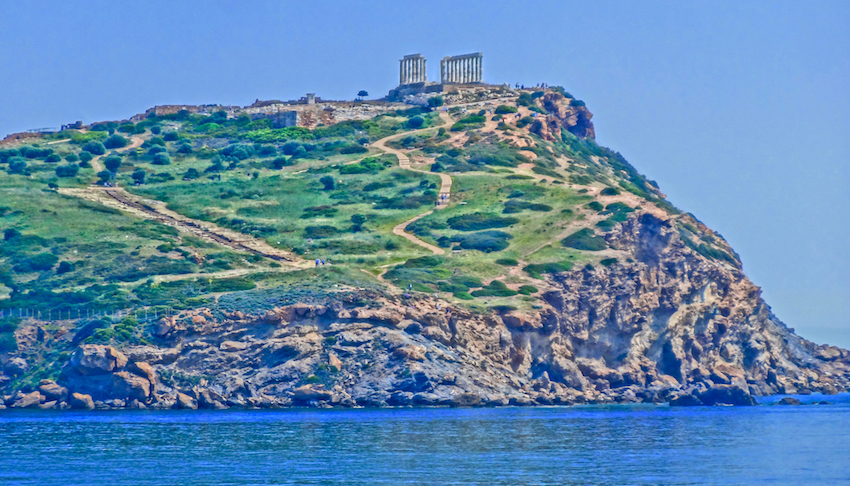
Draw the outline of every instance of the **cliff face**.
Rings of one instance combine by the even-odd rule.
[[[324,305],[299,304],[254,314],[249,311],[225,314],[203,310],[161,320],[152,327],[155,344],[121,349],[94,345],[79,346],[64,366],[58,383],[45,379],[35,391],[22,390],[3,398],[7,406],[76,407],[222,408],[232,406],[354,406],[558,404],[653,401],[679,404],[754,403],[751,395],[846,391],[850,385],[850,352],[804,341],[774,317],[753,284],[734,265],[705,258],[682,242],[678,232],[668,223],[647,213],[630,218],[605,236],[609,246],[629,255],[628,261],[605,268],[585,268],[557,274],[539,312],[531,315],[511,311],[496,315],[479,315],[424,297],[389,296],[375,293],[346,294]],[[74,342],[73,333],[52,333],[29,326],[18,331],[23,355],[34,356],[41,342],[53,339]],[[6,362],[6,375],[34,364],[19,357]]]

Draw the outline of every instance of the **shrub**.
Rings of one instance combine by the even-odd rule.
[[[103,143],[93,140],[84,144],[82,147],[83,150],[90,153],[94,155],[104,155],[106,152],[106,148]]]
[[[481,251],[486,253],[503,250],[509,246],[508,240],[513,239],[510,234],[495,230],[472,233],[464,235],[455,235],[451,240],[458,243],[462,249],[476,250]]]
[[[166,153],[167,149],[165,147],[161,146],[151,146],[147,153],[149,156],[153,156],[159,153]]]
[[[83,163],[88,164],[94,157],[90,152],[86,151],[81,151],[79,154],[79,160]]]
[[[500,105],[495,109],[494,113],[497,114],[506,114],[517,113],[517,108],[515,107],[510,106],[506,105]]]
[[[606,187],[600,191],[600,195],[607,196],[615,196],[620,194],[620,191],[615,188],[611,187]]]
[[[603,208],[602,204],[596,201],[593,201],[589,203],[584,206],[594,211],[601,211]]]
[[[253,147],[249,145],[245,144],[234,144],[236,145],[231,145],[221,150],[222,155],[230,157],[234,157],[239,160],[244,160],[252,156],[253,152]]]
[[[444,100],[442,96],[436,96],[429,98],[427,101],[429,107],[434,108],[438,107],[443,106],[444,102]]]
[[[363,230],[363,225],[366,221],[366,217],[360,214],[355,214],[351,216],[350,220],[352,223],[352,232],[359,232]]]
[[[550,273],[565,272],[571,270],[573,266],[572,262],[566,261],[556,262],[529,265],[523,268],[524,271],[529,274],[532,278],[541,279],[543,278],[543,274]]]
[[[73,153],[66,156],[65,155],[65,160],[68,162],[75,162],[79,161],[79,157],[77,154],[73,154]]]
[[[459,291],[461,292],[454,292],[454,297],[460,300],[472,300],[475,298],[467,292],[463,291]]]
[[[357,163],[353,164],[344,165],[339,169],[340,174],[350,175],[351,174],[377,173],[392,165],[376,157],[368,157]]]
[[[151,133],[157,135],[161,133],[162,129],[160,126],[156,125],[155,125],[150,128]]]
[[[517,213],[527,209],[532,211],[547,212],[553,209],[551,206],[543,204],[537,204],[516,200],[510,200],[505,203],[505,208],[502,212],[506,214]]]
[[[108,149],[113,149],[122,148],[128,145],[129,141],[122,136],[116,134],[109,137],[103,142],[103,146]]]
[[[199,178],[201,175],[199,171],[195,168],[189,168],[186,172],[183,177],[183,180],[193,180]]]
[[[131,177],[134,181],[135,183],[139,184],[143,184],[145,179],[146,174],[144,170],[142,169],[138,169],[132,173]]]
[[[49,253],[42,253],[23,259],[13,267],[13,271],[20,273],[27,273],[39,271],[49,270],[58,262],[58,258],[54,255]]]
[[[158,153],[153,156],[152,164],[157,165],[171,165],[171,160],[170,156],[166,153]]]
[[[564,246],[580,250],[591,251],[600,251],[606,249],[607,245],[604,239],[595,235],[592,229],[588,228],[584,228],[579,230],[562,240]]]
[[[61,161],[61,157],[57,154],[50,154],[45,158],[45,162],[50,163],[55,163]]]
[[[470,294],[476,297],[504,297],[517,295],[517,292],[510,289],[502,282],[498,280],[493,280],[490,284],[479,290],[474,291]]]
[[[75,177],[77,174],[80,168],[77,164],[71,164],[69,165],[56,167],[55,172],[58,177],[66,178],[69,177]]]
[[[340,149],[340,154],[360,154],[368,152],[368,149],[360,145],[352,144],[353,145],[348,145]]]
[[[28,159],[45,158],[53,154],[53,150],[48,148],[41,148],[33,146],[24,146],[20,148],[20,155]]]
[[[575,107],[583,107],[585,106],[585,102],[580,100],[575,99],[571,99],[573,100],[570,100],[570,106]]]
[[[483,287],[483,283],[480,279],[476,277],[457,275],[458,276],[453,276],[448,280],[453,284],[462,286],[468,288],[476,288]]]
[[[162,137],[164,141],[176,141],[180,138],[179,137],[178,133],[175,131],[170,131],[165,133]],[[159,133],[158,131],[157,134]]]
[[[404,267],[415,268],[425,268],[438,266],[443,261],[439,258],[434,256],[426,256],[424,257],[414,258],[406,261],[403,265]]]
[[[418,116],[416,116],[409,119],[406,124],[408,128],[413,129],[417,129],[422,127],[424,123],[424,119]]]
[[[117,172],[122,162],[121,156],[116,155],[110,155],[104,159],[104,165],[106,169],[114,173]]]
[[[485,213],[470,213],[449,218],[447,222],[452,229],[462,231],[472,231],[495,228],[501,228],[510,226],[519,222],[519,219],[511,217],[505,218],[497,216],[493,214]]]
[[[60,262],[56,270],[57,275],[58,274],[62,274],[67,273],[73,271],[75,267],[74,267],[73,263],[67,261],[63,261],[61,262]]]
[[[326,175],[319,179],[320,183],[324,185],[323,186],[324,190],[333,190],[335,187],[335,181],[333,177],[328,175]]]
[[[505,266],[516,266],[520,263],[515,259],[509,258],[501,258],[503,259],[499,259],[495,260],[495,263]]]
[[[617,262],[617,259],[615,258],[608,258],[600,261],[600,264],[606,267],[607,267]]]
[[[540,290],[535,287],[530,285],[523,285],[518,289],[518,293],[522,294],[523,295],[530,295],[539,291]]]
[[[335,236],[341,232],[338,229],[332,226],[324,225],[318,226],[308,226],[304,229],[304,233],[306,238],[311,238],[316,239],[327,238]]]

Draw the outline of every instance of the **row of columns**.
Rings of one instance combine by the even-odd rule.
[[[480,53],[468,55],[449,57],[444,58],[441,62],[441,82],[445,84],[450,83],[464,84],[469,83],[478,83],[483,81],[483,57]]]
[[[425,57],[419,54],[405,56],[400,62],[400,85],[404,85],[418,83],[427,82]]]

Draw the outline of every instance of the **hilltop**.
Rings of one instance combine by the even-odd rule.
[[[755,403],[753,396],[800,392],[838,393],[850,387],[850,352],[805,341],[775,317],[743,272],[741,260],[723,237],[666,200],[657,184],[637,171],[620,153],[596,144],[592,115],[584,103],[560,87],[524,89],[482,85],[428,97],[421,107],[386,101],[321,102],[296,107],[297,118],[282,116],[275,102],[258,102],[250,107],[161,107],[123,121],[79,126],[51,134],[8,138],[0,147],[0,224],[4,231],[0,267],[0,337],[2,402],[9,406],[142,407],[478,405],[651,401],[679,404]]]

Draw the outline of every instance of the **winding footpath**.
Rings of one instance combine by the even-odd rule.
[[[436,210],[444,209],[448,204],[450,199],[452,180],[449,175],[440,173],[441,183],[439,194],[441,204],[430,210],[416,216],[395,226],[392,231],[395,235],[400,236],[415,244],[428,250],[437,255],[444,255],[446,250],[430,244],[405,231],[407,226],[420,219],[431,214]],[[440,111],[438,116],[445,122],[441,125],[402,133],[383,138],[373,143],[373,147],[385,153],[395,155],[399,161],[399,167],[403,169],[433,175],[434,173],[412,167],[408,156],[403,151],[389,147],[385,144],[391,141],[418,133],[436,129],[445,126],[451,125],[453,121],[448,113]]]

